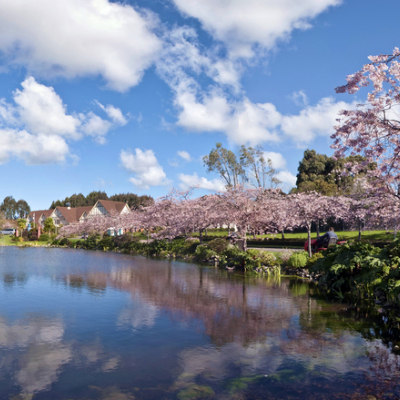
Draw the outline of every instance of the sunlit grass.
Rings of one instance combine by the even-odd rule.
[[[361,239],[370,240],[377,240],[390,241],[394,240],[394,236],[393,231],[388,232],[384,230],[369,231],[365,230],[367,231],[362,231]],[[338,236],[339,240],[343,240],[358,239],[358,231],[337,231],[336,233]],[[285,239],[299,239],[303,240],[307,239],[307,233],[305,232],[303,233],[285,233]],[[208,234],[210,236],[218,236],[225,237],[228,235],[228,231],[227,230],[223,231],[209,231]],[[256,235],[256,238],[262,238],[281,239],[281,233],[273,235]],[[317,233],[313,232],[311,235],[312,238],[317,238]],[[253,238],[253,234],[247,234],[248,239]],[[320,232],[321,235],[325,233],[325,230]],[[193,236],[198,236],[198,233],[194,233]],[[204,235],[205,238],[208,237]]]

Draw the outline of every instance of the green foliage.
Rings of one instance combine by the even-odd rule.
[[[304,152],[304,156],[299,164],[295,191],[300,192],[316,191],[325,195],[333,195],[348,192],[353,186],[354,177],[350,174],[349,176],[342,176],[335,172],[344,169],[344,165],[349,162],[360,162],[365,161],[365,158],[359,155],[351,156],[336,160],[323,154],[319,154],[314,150],[307,150]],[[365,174],[367,170],[373,170],[377,165],[370,163],[361,174]]]
[[[54,222],[52,218],[48,217],[44,222],[44,231],[49,232],[54,232],[55,230]]]
[[[25,229],[27,223],[28,222],[24,219],[21,218],[17,220],[17,223],[18,227],[20,230]]]
[[[346,295],[359,297],[363,297],[368,293],[370,296],[376,289],[385,294],[387,298],[397,299],[400,293],[400,242],[397,240],[383,250],[366,243],[349,243],[339,246],[335,246],[327,249],[324,253],[324,257],[318,260],[310,270],[323,274],[319,284],[324,286],[331,292],[342,298]]]
[[[294,252],[290,257],[287,262],[287,265],[291,267],[298,268],[303,268],[306,266],[308,259],[308,255],[306,252],[302,251],[303,252]]]
[[[228,247],[229,243],[226,239],[222,238],[217,238],[212,240],[206,245],[209,247],[209,248],[219,254],[223,253],[227,247]]]
[[[39,239],[39,241],[44,242],[48,242],[50,240],[50,236],[47,234],[42,234]]]
[[[60,246],[69,246],[71,242],[66,238],[64,238],[60,240],[59,243]]]
[[[200,261],[205,261],[212,257],[213,256],[218,254],[213,250],[207,247],[209,246],[205,245],[198,245],[196,248],[195,254],[196,258]]]
[[[321,253],[323,252],[317,252],[319,253],[314,253],[311,258],[309,258],[307,262],[306,267],[309,268],[313,267],[319,259],[323,258],[325,256]]]
[[[95,250],[97,246],[97,242],[98,236],[96,235],[90,235],[85,241],[85,248],[91,250]]]
[[[113,237],[107,236],[97,242],[97,248],[103,250],[112,250],[115,246],[114,247]]]
[[[279,262],[275,254],[270,253],[265,251],[264,251],[262,252],[261,253],[261,262],[263,265],[270,266],[274,266],[279,265]]]

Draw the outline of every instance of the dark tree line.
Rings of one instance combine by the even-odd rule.
[[[4,214],[4,218],[9,219],[26,218],[30,212],[30,208],[28,204],[25,200],[21,199],[17,201],[11,196],[6,196],[0,206],[0,211]]]
[[[130,208],[136,209],[141,206],[151,205],[155,200],[150,196],[145,195],[139,196],[132,193],[128,193],[116,194],[110,197],[103,191],[92,191],[86,196],[80,193],[67,197],[63,200],[56,200],[51,203],[50,209],[54,209],[59,206],[61,207],[65,207],[69,206],[74,208],[76,207],[93,206],[99,200],[107,200],[123,202],[127,203]]]

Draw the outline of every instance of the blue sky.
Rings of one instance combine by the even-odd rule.
[[[12,2],[0,0],[0,200],[9,195],[27,200],[32,209],[48,208],[52,200],[61,199],[74,193],[88,194],[91,190],[105,190],[109,195],[125,192],[162,196],[173,187],[200,185],[199,194],[222,189],[223,183],[217,175],[207,174],[201,159],[219,142],[235,152],[242,145],[262,145],[275,164],[286,191],[294,185],[298,164],[305,149],[310,148],[331,155],[330,139],[338,110],[354,106],[365,99],[366,91],[359,92],[356,97],[335,94],[334,88],[344,83],[346,76],[359,70],[369,55],[389,53],[399,44],[398,1],[386,0],[383,8],[376,0],[352,1],[327,0],[146,0],[115,2],[104,0],[16,0]]]

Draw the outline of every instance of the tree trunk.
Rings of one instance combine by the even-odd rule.
[[[311,242],[311,224],[309,224],[307,225],[308,241],[308,252],[310,257],[312,257]]]
[[[245,227],[244,232],[243,246],[245,253],[247,249],[247,230]]]
[[[199,239],[201,245],[203,242],[203,230],[200,229],[199,232]]]
[[[319,222],[321,221],[317,220],[316,225],[317,238],[321,237],[320,236],[320,229]]]
[[[361,237],[362,223],[363,222],[359,221],[359,230],[358,241],[361,241]]]
[[[205,235],[207,238],[208,234],[208,231],[206,227],[205,231]]]
[[[281,233],[282,239],[285,239],[284,233],[284,229],[282,229]]]
[[[256,232],[254,229],[253,234],[253,239],[256,239]]]
[[[397,218],[395,218],[394,221],[394,239],[396,239],[397,233]]]

